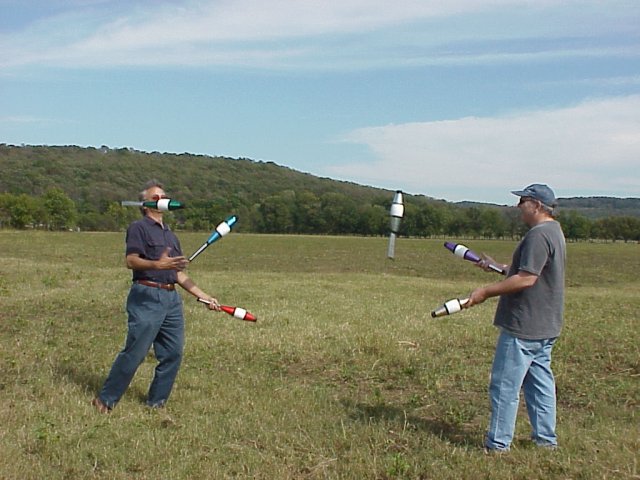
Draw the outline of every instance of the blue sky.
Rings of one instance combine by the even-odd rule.
[[[549,184],[559,197],[599,195],[640,198],[640,1],[634,0],[257,0],[0,0],[0,143],[12,144],[129,147],[138,150],[227,156],[269,161],[315,175],[455,201],[468,200],[509,205],[516,201],[509,191],[537,182]]]

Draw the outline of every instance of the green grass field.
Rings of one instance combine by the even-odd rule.
[[[559,401],[558,431],[561,448],[554,452],[537,449],[528,442],[529,426],[524,406],[519,413],[516,444],[508,455],[485,456],[480,446],[489,415],[487,385],[497,331],[491,326],[496,300],[446,318],[431,319],[430,311],[452,297],[467,295],[475,286],[499,279],[450,254],[440,240],[398,239],[395,261],[386,260],[386,238],[231,235],[207,249],[188,269],[193,280],[223,303],[242,306],[260,317],[256,325],[210,311],[183,292],[187,322],[187,341],[184,362],[167,409],[152,412],[143,403],[155,363],[151,356],[143,363],[126,395],[110,415],[99,415],[90,405],[124,339],[126,326],[124,304],[131,276],[124,264],[124,235],[115,233],[4,232],[0,233],[0,369],[0,479],[323,479],[489,479],[567,479],[640,478],[639,380],[640,246],[636,244],[570,244],[567,282],[566,327],[553,353]],[[515,242],[468,240],[466,245],[508,262]],[[180,235],[185,253],[190,254],[206,239],[207,233]]]

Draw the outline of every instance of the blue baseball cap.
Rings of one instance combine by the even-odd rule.
[[[549,208],[554,208],[558,204],[553,190],[545,184],[533,184],[528,186],[523,190],[513,191],[510,193],[522,197],[529,197],[539,201]]]

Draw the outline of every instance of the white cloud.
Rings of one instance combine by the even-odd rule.
[[[573,107],[523,112],[492,118],[463,118],[452,120],[362,128],[348,133],[341,141],[367,146],[376,158],[368,163],[347,163],[329,168],[325,173],[336,178],[347,178],[360,183],[380,185],[416,192],[449,191],[456,188],[465,191],[465,199],[476,189],[493,189],[504,190],[512,186],[525,185],[541,179],[568,195],[572,192],[599,192],[604,195],[640,196],[640,94],[626,97],[589,100]]]
[[[122,2],[114,1],[88,1],[85,5],[61,2],[60,6],[69,5],[68,10],[39,20],[23,30],[0,36],[0,65],[9,66],[39,64],[59,66],[198,65],[246,65],[260,67],[347,67],[354,64],[370,67],[374,66],[510,62],[521,58],[583,55],[639,55],[638,49],[622,45],[614,45],[604,48],[558,46],[558,50],[541,47],[520,52],[509,50],[509,40],[516,38],[570,35],[570,28],[588,31],[600,18],[599,14],[554,27],[546,22],[526,22],[523,11],[555,18],[568,17],[567,9],[579,4],[581,10],[570,15],[573,19],[597,3],[574,0],[395,0],[235,0],[164,2]],[[356,42],[339,42],[342,37],[353,39],[374,32],[387,50],[386,54]],[[476,45],[484,39],[499,39],[507,42],[488,51],[468,52],[470,38]],[[481,21],[473,15],[484,15]]]

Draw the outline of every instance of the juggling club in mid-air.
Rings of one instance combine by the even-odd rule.
[[[395,241],[400,228],[400,224],[404,214],[403,193],[399,189],[395,194],[390,210],[390,233],[388,246],[387,257],[393,259],[395,256]]]
[[[480,256],[476,253],[467,247],[461,244],[457,244],[450,242],[445,242],[443,245],[455,255],[461,258],[465,259],[474,263],[478,263],[482,260]],[[488,267],[492,270],[505,276],[507,272],[499,266],[489,262]]]
[[[442,306],[436,309],[431,312],[431,317],[435,318],[444,316],[452,314],[461,311],[463,307],[470,300],[467,298],[461,299],[455,298],[445,302]]]
[[[220,305],[220,309],[226,313],[238,319],[246,321],[256,322],[257,318],[252,314],[244,309],[240,307],[236,307],[224,305]],[[197,301],[207,304],[212,303],[207,300],[198,297]]]
[[[144,207],[158,210],[163,211],[167,211],[180,209],[185,208],[185,205],[179,201],[166,198],[163,198],[156,201],[122,201],[121,204],[123,206],[131,206]]]
[[[190,262],[194,259],[201,253],[210,245],[220,239],[226,235],[230,232],[232,228],[238,220],[237,215],[231,215],[225,220],[216,226],[215,230],[211,235],[188,259]]]

